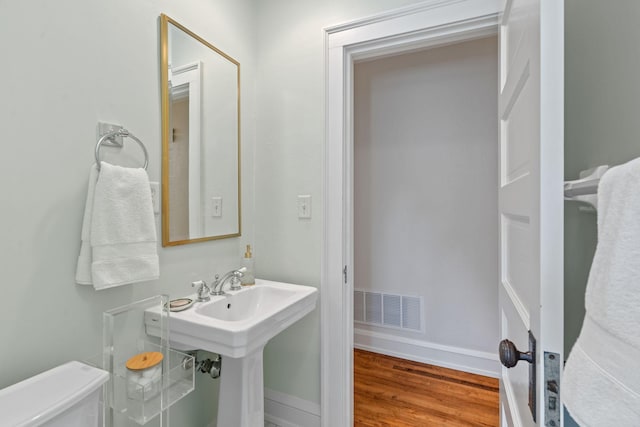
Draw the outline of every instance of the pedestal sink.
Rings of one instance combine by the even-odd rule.
[[[198,303],[185,311],[171,313],[169,320],[169,335],[170,345],[179,350],[190,350],[201,349],[223,355],[217,425],[221,427],[264,427],[263,348],[270,339],[312,311],[316,306],[318,290],[313,287],[256,279],[256,284],[238,291],[227,291],[229,295],[212,297],[210,301]],[[147,334],[159,336],[157,324],[160,313],[150,310],[145,317]]]

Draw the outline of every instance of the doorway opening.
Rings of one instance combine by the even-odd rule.
[[[353,167],[353,62],[439,46],[495,35],[498,29],[498,11],[494,4],[487,2],[474,3],[472,7],[458,7],[457,2],[429,2],[395,10],[378,16],[325,29],[326,35],[327,87],[326,145],[325,160],[324,233],[321,304],[321,340],[322,354],[321,371],[322,425],[326,427],[334,425],[349,425],[353,423],[353,275],[349,274],[353,267]]]
[[[354,349],[387,355],[407,360],[497,378],[500,370],[495,355],[495,346],[498,341],[498,148],[498,41],[495,35],[395,55],[359,61],[354,64],[354,153],[353,157],[354,269]],[[358,365],[368,354],[356,350],[355,419],[367,416],[365,401],[376,391],[362,389],[358,383],[373,381]],[[414,411],[420,417],[446,417],[441,422],[450,421],[455,411],[447,412],[434,396],[434,405],[430,405],[428,393]],[[392,406],[412,405],[421,389],[418,375],[414,387],[399,385]],[[484,394],[477,404],[487,413],[466,414],[484,419],[498,419],[496,388],[488,406]],[[450,375],[441,375],[424,383],[449,385]],[[474,387],[474,381],[467,381],[462,387]]]
[[[458,7],[457,2],[429,2],[397,10],[371,18],[326,29],[327,79],[327,138],[325,158],[324,238],[321,303],[321,331],[322,353],[321,373],[322,395],[322,426],[349,425],[353,423],[353,284],[354,253],[353,248],[353,158],[353,68],[355,62],[491,36],[497,33],[498,14],[494,4],[487,2],[474,3],[472,7]]]

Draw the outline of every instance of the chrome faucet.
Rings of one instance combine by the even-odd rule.
[[[241,290],[240,278],[243,277],[246,267],[243,267],[238,269],[233,270],[225,274],[220,279],[218,275],[215,276],[213,286],[212,284],[211,295],[217,296],[224,295],[226,294],[223,290],[224,284],[231,278],[231,286],[229,290]]]

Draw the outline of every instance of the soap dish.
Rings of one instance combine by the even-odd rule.
[[[169,301],[169,310],[172,312],[177,312],[185,310],[192,306],[194,304],[194,300],[193,300],[189,298],[179,298],[181,299],[177,299]]]

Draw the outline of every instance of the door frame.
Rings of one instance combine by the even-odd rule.
[[[204,215],[202,201],[201,164],[202,153],[201,130],[201,98],[202,62],[198,61],[170,69],[169,77],[170,91],[169,96],[170,104],[176,99],[188,97],[189,103],[189,174],[188,178],[189,200],[188,206],[189,210],[188,219],[189,223],[188,238],[193,239],[202,236],[205,230],[203,221]],[[174,95],[173,90],[176,88],[180,88]],[[177,94],[176,98],[171,97]]]
[[[353,425],[353,196],[353,65],[355,61],[377,58],[494,35],[498,33],[500,2],[495,0],[432,0],[426,2],[324,29],[325,43],[325,144],[323,173],[324,197],[323,241],[321,283],[321,425],[325,427]]]

